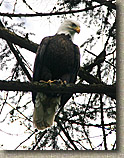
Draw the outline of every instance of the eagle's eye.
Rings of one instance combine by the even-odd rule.
[[[72,23],[72,27],[76,27],[78,26],[74,23]]]

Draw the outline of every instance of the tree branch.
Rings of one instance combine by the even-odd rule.
[[[38,46],[39,45],[27,39],[20,36],[19,36],[13,32],[8,30],[8,29],[1,27],[0,27],[0,38],[1,38],[5,40],[15,44],[21,47],[22,48],[24,48],[35,53],[36,53],[36,51]],[[1,22],[0,21],[0,26],[1,26]]]
[[[47,129],[46,129],[41,133],[40,137],[36,140],[35,146],[34,144],[31,150],[35,150],[35,149],[38,145],[38,144],[42,139],[47,132]]]
[[[93,1],[101,4],[102,6],[102,4],[110,8],[111,9],[112,9],[116,10],[116,6],[114,2],[113,4],[112,1],[105,1],[101,0],[103,1],[99,0],[93,0]]]
[[[31,91],[35,91],[47,93],[61,93],[59,94],[68,93],[92,93],[105,94],[109,96],[110,96],[115,99],[116,97],[116,87],[115,85],[111,85],[95,84],[90,85],[80,84],[66,84],[68,85],[55,84],[53,83],[50,85],[46,83],[40,83],[36,82],[32,83],[26,82],[6,81],[0,81],[0,90],[11,91],[22,91],[26,92]]]
[[[32,137],[36,132],[36,131],[33,132],[29,135],[31,136],[29,136],[16,147],[15,150],[16,150],[24,143]]]
[[[90,10],[94,10],[93,9],[101,6],[104,4],[101,4],[99,5],[88,7],[84,9],[76,10],[72,10],[68,11],[58,12],[44,13],[29,14],[23,14],[19,13],[21,14],[6,13],[1,13],[0,11],[0,16],[15,17],[32,17],[41,16],[39,17],[46,16],[50,16],[59,15],[68,14],[72,14],[86,11]]]
[[[83,122],[79,122],[74,120],[70,120],[68,119],[67,121],[72,124],[82,125],[82,126],[95,127],[101,127],[102,125],[100,124],[93,124],[89,123],[89,124]],[[104,126],[107,126],[116,125],[116,122],[112,122],[110,123],[104,124]]]
[[[63,127],[61,124],[61,122],[57,121],[57,125],[58,124],[65,135],[74,148],[75,150],[79,150],[72,139],[71,138],[69,134]]]
[[[78,74],[78,75],[81,79],[86,81],[87,82],[91,84],[95,84],[93,83],[97,84],[104,83],[102,82],[97,78],[95,77],[87,71],[85,70],[83,69],[85,68],[80,67]]]
[[[32,82],[32,78],[24,63],[20,57],[18,51],[16,50],[15,49],[13,45],[11,44],[13,43],[7,42],[11,50],[15,56],[19,64],[26,75],[30,82],[31,80]]]
[[[25,65],[23,61],[22,62],[22,58],[18,55],[20,54],[19,51],[14,48],[13,44],[9,41],[7,40],[9,39],[6,40],[8,45],[9,45],[11,51],[12,51],[16,58],[19,64],[27,76],[27,79],[28,77],[29,81],[32,81],[32,78]],[[3,29],[4,27],[4,26],[0,20],[0,25]]]
[[[104,123],[104,115],[103,108],[102,95],[100,95],[100,100],[101,114],[101,122],[103,134],[103,138],[104,146],[105,150],[107,150],[107,146],[106,135]]]

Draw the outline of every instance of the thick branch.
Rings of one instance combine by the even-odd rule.
[[[81,79],[86,81],[87,82],[91,84],[95,84],[93,83],[98,84],[103,84],[99,79],[95,77],[87,71],[85,70],[83,69],[85,68],[80,67],[78,75]]]
[[[36,53],[36,52],[38,45],[39,44],[34,43],[31,41],[27,39],[17,35],[17,34],[14,33],[5,28],[1,27],[0,28],[0,38],[4,39],[5,40],[15,44],[21,47],[22,48],[24,48],[35,53]]]
[[[0,81],[0,90],[13,91],[22,91],[26,92],[31,91],[36,91],[48,93],[62,93],[60,94],[67,93],[94,93],[105,94],[109,96],[110,96],[115,99],[116,97],[116,89],[115,85],[111,85],[95,84],[90,85],[80,84],[74,85],[76,84],[69,84],[65,85],[57,84],[52,84],[50,85],[46,83],[40,83],[36,82],[32,83],[27,82],[23,82],[7,81]]]
[[[101,4],[99,5],[88,7],[84,9],[76,10],[72,10],[68,11],[58,12],[44,13],[29,14],[23,14],[19,13],[21,14],[6,13],[1,13],[0,11],[0,16],[16,17],[31,17],[42,16],[40,17],[45,16],[50,16],[57,15],[70,14],[77,13],[90,10],[94,10],[93,9],[101,6]]]

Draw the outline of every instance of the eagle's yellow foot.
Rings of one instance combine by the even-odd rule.
[[[52,80],[54,81],[48,80],[47,82],[50,86],[52,83],[57,84],[62,84],[62,80],[58,79],[60,80]]]
[[[65,80],[63,81],[60,79],[56,80],[53,80],[52,83],[63,85],[66,85],[67,83],[67,81]]]
[[[63,85],[66,85],[67,83],[67,81],[65,79],[63,82]]]
[[[47,81],[42,80],[38,81],[41,83],[45,83],[46,84],[51,85],[52,82],[53,84],[53,81],[49,80]]]
[[[47,81],[42,80],[38,81],[42,83],[47,83]]]
[[[50,84],[55,82],[56,80],[51,81],[53,80],[48,80],[47,83]]]
[[[64,80],[63,82],[60,78],[59,80],[52,80],[54,81],[50,80],[46,81],[42,80],[40,80],[41,83],[45,83],[51,85],[52,83],[57,84],[66,85],[68,83]]]
[[[54,81],[50,80],[47,81],[41,80],[38,82],[44,83],[50,85],[53,83],[56,84],[63,84],[63,83],[60,79],[58,80],[52,80]]]

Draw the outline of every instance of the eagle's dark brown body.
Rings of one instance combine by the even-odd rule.
[[[37,52],[37,56],[36,56],[34,68],[33,81],[38,81],[42,80],[46,81],[51,80],[56,80],[60,79],[67,82],[68,83],[73,83],[76,81],[77,75],[78,70],[80,65],[80,55],[78,47],[72,42],[69,35],[66,35],[62,34],[60,35],[50,36],[43,39],[41,43]],[[34,94],[33,101],[35,100],[35,96]]]
[[[71,76],[71,74],[75,73],[74,70],[75,63],[76,61],[75,59],[76,55],[76,51],[75,51],[77,47],[73,44],[71,40],[68,39],[68,36],[62,35],[57,35],[52,37],[51,37],[45,53],[44,55],[44,59],[43,64],[44,65],[43,69],[41,73],[41,78],[46,80],[51,79],[51,80],[58,79],[67,80],[67,82],[70,82]],[[48,70],[48,74],[46,75],[44,75],[44,69]],[[69,76],[68,77],[68,78],[65,77]]]
[[[62,79],[60,80],[65,81],[68,83],[75,83],[80,64],[80,55],[78,47],[74,44],[73,43],[69,35],[66,35],[62,34],[60,35],[56,35],[48,37],[45,37],[42,41],[37,51],[36,59],[35,60],[33,76],[33,81],[38,81],[42,80],[46,81],[51,80],[55,80]],[[35,107],[37,103],[37,105],[40,109],[40,101],[41,103],[44,104],[43,96],[45,98],[43,94],[41,95],[39,95],[40,94],[34,92],[32,93],[32,97]],[[54,104],[60,104],[60,106],[63,106],[68,100],[71,96],[73,94],[64,94],[61,96],[60,103],[59,102],[53,94],[48,94],[48,97],[55,98],[57,102],[57,103]],[[42,123],[36,123],[37,121],[35,120],[38,120],[40,122],[39,119],[40,118],[35,118],[34,121],[36,125],[38,127],[39,125],[39,129],[43,129],[46,127],[50,126],[52,123],[47,120],[43,121],[41,121]],[[42,109],[39,110],[44,111],[49,108],[46,106],[53,106],[51,105],[42,105]],[[40,112],[39,111],[38,109],[37,112],[33,112],[36,113]],[[40,96],[40,99],[36,96]],[[53,119],[52,117],[48,120],[52,119],[51,120]],[[55,112],[55,108],[51,107],[53,108]],[[44,115],[44,113],[40,114],[43,115]],[[53,100],[50,102],[54,102]],[[47,104],[46,101],[45,104]],[[37,102],[36,100],[37,97]]]

